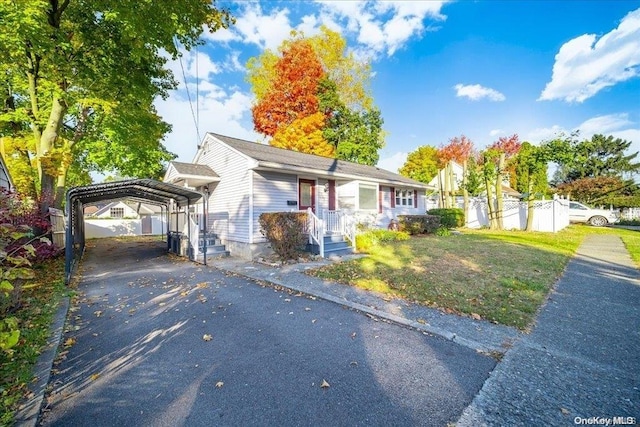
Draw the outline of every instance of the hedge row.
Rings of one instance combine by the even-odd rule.
[[[440,223],[443,227],[450,228],[455,228],[464,226],[465,222],[464,212],[463,209],[457,208],[438,208],[434,209],[430,209],[426,214],[431,215],[440,216]]]
[[[399,215],[398,220],[400,231],[404,231],[411,235],[422,234],[433,234],[441,225],[439,216],[431,215]]]

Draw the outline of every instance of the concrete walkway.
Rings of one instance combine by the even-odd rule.
[[[480,392],[458,421],[458,426],[551,425],[600,424],[619,422],[635,425],[640,421],[640,276],[621,240],[613,235],[592,235],[585,240],[539,315],[533,332],[519,340],[498,365]]]

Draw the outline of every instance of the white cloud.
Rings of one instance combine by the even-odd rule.
[[[493,89],[481,86],[480,84],[470,85],[457,84],[453,87],[455,88],[457,97],[466,97],[473,101],[480,100],[484,98],[487,98],[492,101],[503,101],[507,98],[503,94]]]
[[[369,56],[376,56],[382,53],[392,56],[396,51],[402,48],[412,37],[421,35],[425,29],[424,22],[427,17],[437,20],[443,20],[447,18],[439,12],[446,1],[369,1],[365,0],[351,1],[322,1],[316,1],[322,5],[322,11],[334,20],[341,22],[346,22],[346,31],[357,34],[356,39],[362,45],[355,50],[368,52]],[[361,51],[359,56],[365,56]]]
[[[626,129],[633,124],[629,119],[626,113],[620,114],[613,114],[594,117],[585,121],[577,127],[582,137],[589,138],[595,134],[605,134],[622,129]]]
[[[241,40],[240,36],[233,31],[231,27],[226,29],[222,28],[214,32],[207,30],[203,33],[203,37],[207,40],[214,42],[227,43],[233,41],[237,41]]]
[[[637,147],[635,151],[640,150],[640,124],[633,122],[627,113],[622,113],[618,114],[612,114],[593,117],[586,120],[577,126],[570,129],[559,125],[554,125],[550,127],[535,129],[526,134],[524,140],[535,143],[552,139],[556,137],[568,136],[573,132],[579,131],[578,140],[590,139],[594,134],[612,135],[612,136],[630,141]]]
[[[595,95],[601,90],[640,75],[640,8],[627,14],[622,20],[617,28],[599,38],[594,34],[585,34],[566,42],[560,49],[556,56],[551,80],[542,92],[538,100],[549,100],[560,99],[570,102],[581,102]]]
[[[240,51],[232,51],[227,57],[225,63],[225,69],[232,71],[246,72],[246,68],[242,64],[239,59]]]
[[[490,131],[489,134],[491,137],[495,137],[499,135],[504,135],[505,133],[505,131],[501,129],[494,129]]]
[[[537,128],[527,133],[522,140],[535,144],[552,139],[558,137],[562,135],[566,135],[571,134],[566,129],[558,125],[554,125],[550,127],[541,128]]]
[[[408,153],[404,152],[397,152],[390,157],[380,158],[377,164],[377,167],[396,173],[398,173],[399,168],[403,166],[406,161]]]
[[[245,10],[237,17],[236,22],[232,29],[237,35],[237,37],[245,43],[251,43],[256,45],[262,49],[276,49],[284,39],[287,39],[292,29],[289,19],[289,10],[285,8],[281,9],[273,9],[269,14],[264,14],[259,3],[246,3]]]

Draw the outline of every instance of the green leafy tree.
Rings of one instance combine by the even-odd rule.
[[[192,0],[167,0],[162,2],[122,0],[16,0],[0,2],[2,29],[0,35],[0,87],[6,100],[0,114],[0,137],[7,136],[24,141],[17,154],[24,156],[23,165],[32,164],[38,178],[35,191],[52,197],[42,197],[41,209],[45,211],[51,201],[59,207],[65,190],[68,171],[73,163],[96,170],[117,169],[126,175],[147,176],[157,174],[162,167],[160,163],[173,157],[161,144],[162,137],[170,128],[156,113],[152,103],[158,97],[164,97],[177,85],[171,73],[165,66],[168,57],[178,58],[180,44],[188,49],[196,45],[205,26],[214,31],[231,23],[232,19],[227,11],[216,9],[214,1]]]
[[[572,135],[547,142],[548,146],[552,148],[552,160],[559,166],[554,176],[554,184],[566,183],[583,178],[606,176],[630,176],[640,171],[640,164],[636,160],[638,152],[626,154],[632,142],[596,133],[592,138],[579,141],[577,132]]]
[[[323,135],[327,142],[335,147],[335,158],[367,165],[376,165],[379,159],[379,151],[384,145],[384,133],[382,129],[383,121],[379,110],[375,108],[364,110],[350,110],[339,97],[336,83],[326,77],[319,82],[318,95],[320,110],[325,114],[326,118]]]
[[[481,168],[479,166],[477,158],[475,156],[471,156],[467,162],[467,178],[466,183],[463,183],[463,186],[467,191],[470,196],[475,197],[480,195],[484,189],[484,180]]]
[[[399,170],[399,174],[423,183],[428,183],[435,177],[438,172],[438,149],[432,146],[424,145],[419,147],[414,151],[408,154],[405,162]]]
[[[547,168],[549,157],[549,153],[546,146],[536,146],[527,142],[523,142],[515,159],[516,189],[522,194],[527,203],[528,209],[526,231],[533,231],[534,207],[534,202],[539,195],[546,193],[548,188],[547,173]]]

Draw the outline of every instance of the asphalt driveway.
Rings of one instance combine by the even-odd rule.
[[[44,425],[104,426],[121,425],[169,426],[228,425],[444,425],[455,422],[476,395],[496,363],[491,358],[447,340],[393,324],[311,296],[297,293],[166,255],[164,242],[138,243],[131,241],[91,240],[81,267],[78,296],[70,311],[41,420]]]

